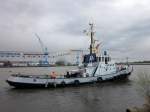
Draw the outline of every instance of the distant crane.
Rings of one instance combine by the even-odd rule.
[[[49,54],[48,51],[47,47],[45,47],[39,36],[35,33],[35,35],[37,38],[41,46],[43,54],[45,55],[43,57],[42,55],[42,60],[39,61],[40,66],[49,66],[48,57]]]

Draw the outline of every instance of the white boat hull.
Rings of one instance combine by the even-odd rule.
[[[84,77],[68,78],[57,78],[53,79],[49,77],[43,75],[42,78],[40,76],[36,75],[37,76],[33,75],[12,75],[7,79],[7,83],[12,86],[17,87],[47,87],[45,88],[50,87],[64,86],[71,85],[77,85],[75,86],[82,84],[98,82],[101,82],[111,80],[122,79],[126,78],[130,75],[132,71],[131,71],[123,70],[125,71],[121,71],[116,73],[101,75],[99,75],[91,77]]]

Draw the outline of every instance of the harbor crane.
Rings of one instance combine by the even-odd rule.
[[[42,51],[44,55],[43,57],[42,55],[42,59],[39,61],[39,65],[42,66],[49,66],[48,57],[49,54],[48,51],[47,47],[45,47],[42,41],[39,36],[35,33],[35,35],[37,38],[41,46]]]

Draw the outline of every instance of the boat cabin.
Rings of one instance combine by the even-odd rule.
[[[100,56],[96,56],[96,53],[89,54],[84,56],[83,63],[87,64],[90,63],[103,62],[106,64],[109,64],[107,63],[111,61],[111,57],[107,54],[107,51],[103,51],[105,52]]]

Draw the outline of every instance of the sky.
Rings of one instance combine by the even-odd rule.
[[[119,58],[123,58],[128,57],[131,59],[135,59],[150,60],[150,0],[0,0],[0,51],[17,51],[36,52],[40,52],[41,48],[37,38],[36,39],[35,32],[39,35],[44,44],[48,49],[49,52],[56,51],[60,51],[72,49],[84,49],[88,48],[90,38],[86,36],[83,32],[86,28],[87,30],[89,22],[93,22],[95,25],[95,38],[102,42],[101,46],[101,50],[107,50],[114,57]]]

